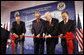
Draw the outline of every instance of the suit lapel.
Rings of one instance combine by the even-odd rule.
[[[61,27],[64,32],[65,28],[65,25],[63,20],[61,26],[63,27]]]
[[[51,27],[53,27],[55,25],[54,22],[53,18],[52,17],[51,23]]]
[[[20,32],[21,30],[21,20],[20,23],[18,31]]]
[[[71,26],[70,21],[69,19],[68,21],[65,25],[65,27],[64,25],[65,30],[69,30]]]
[[[41,22],[40,20],[38,26],[37,24],[37,20],[35,21],[35,25],[36,27],[34,28],[38,29],[41,28]]]

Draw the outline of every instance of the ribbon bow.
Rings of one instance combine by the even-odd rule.
[[[65,35],[67,41],[67,45],[69,53],[69,54],[73,54],[73,50],[74,48],[73,44],[74,34],[71,32],[67,32]]]
[[[15,36],[14,35],[10,35],[12,36],[10,37],[12,41],[12,49],[14,55],[14,48],[15,44],[14,46]]]

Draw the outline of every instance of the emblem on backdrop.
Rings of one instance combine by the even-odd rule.
[[[66,4],[63,2],[59,2],[57,6],[57,9],[60,10],[64,10],[66,8]]]

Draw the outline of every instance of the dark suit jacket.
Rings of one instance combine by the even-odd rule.
[[[49,22],[47,21],[45,22],[45,26],[44,31],[47,35],[50,34],[52,36],[58,36],[58,20],[54,18],[52,18],[51,25],[50,29],[49,26]],[[51,42],[53,39],[53,43],[55,41],[57,44],[58,42],[58,38],[51,38]]]
[[[27,32],[26,31],[25,27],[25,23],[22,21],[20,21],[20,25],[19,26],[15,20],[12,24],[12,33],[15,33],[19,36],[23,33]],[[16,38],[16,41],[18,39],[18,41],[20,37],[18,38]],[[24,36],[22,40],[24,41]]]
[[[4,41],[8,39],[9,37],[10,32],[1,27],[1,40],[5,40]]]
[[[1,41],[0,45],[1,43],[0,47],[1,45],[0,52],[2,54],[6,54],[6,51],[7,39],[11,37],[9,36],[10,32],[1,27],[1,36],[0,40],[1,38],[0,42]]]
[[[69,21],[65,24],[64,25],[64,21],[61,21],[59,24],[59,34],[61,34],[65,35],[67,31],[68,32],[73,32],[74,34],[75,30],[75,24],[73,20],[67,20]]]
[[[44,24],[44,20],[40,18],[39,24],[37,24],[37,20],[34,20],[32,26],[32,34],[35,34],[36,37],[39,33],[40,34],[41,38],[44,31],[43,29],[44,27],[43,22]],[[36,41],[35,37],[34,40]]]

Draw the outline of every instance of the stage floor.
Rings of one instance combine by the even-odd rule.
[[[62,51],[62,47],[60,43],[59,42],[56,46],[55,51],[56,49],[56,54],[63,54]],[[24,54],[34,54],[34,49],[33,48],[29,49],[25,49],[24,47]],[[6,49],[6,54],[12,54],[12,46],[10,46],[10,47]],[[17,48],[17,52],[19,55],[20,51],[20,48]],[[44,50],[44,54],[48,54],[46,52],[46,48]],[[78,52],[76,50],[74,54],[78,54]],[[46,46],[46,42],[45,45]],[[18,44],[18,46],[19,46],[19,45]]]
[[[57,44],[55,50],[56,50],[56,54],[63,54],[62,51],[62,49],[61,44]],[[24,49],[24,54],[34,54],[34,50],[32,49]],[[8,49],[7,47],[6,54],[12,54],[12,50],[11,45]],[[17,48],[17,52],[19,55],[20,51],[19,50],[21,49]],[[45,47],[44,54],[46,54],[46,49]],[[45,44],[45,46],[46,46],[46,45]]]

